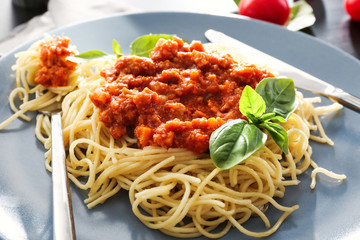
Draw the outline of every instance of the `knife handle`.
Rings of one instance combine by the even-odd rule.
[[[347,107],[355,111],[360,112],[360,102],[359,98],[356,97],[346,92],[345,92],[341,89],[337,89],[330,97]]]

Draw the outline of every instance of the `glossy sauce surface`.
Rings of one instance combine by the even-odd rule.
[[[173,40],[160,40],[148,58],[133,56],[126,56],[119,58],[114,67],[102,70],[102,75],[107,81],[105,85],[95,91],[90,97],[94,104],[101,109],[100,118],[110,130],[111,135],[117,139],[126,133],[133,132],[138,140],[138,144],[140,148],[148,145],[166,147],[186,148],[194,152],[199,153],[207,151],[211,133],[227,121],[243,117],[239,110],[239,101],[243,88],[247,85],[254,87],[264,78],[273,76],[272,74],[253,65],[236,62],[229,54],[213,51],[206,52],[201,42],[184,43],[181,39],[175,37]]]

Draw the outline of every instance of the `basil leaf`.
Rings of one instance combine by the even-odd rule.
[[[235,3],[238,7],[241,0],[234,0]]]
[[[286,121],[283,117],[279,116],[276,116],[276,113],[267,113],[263,115],[258,119],[259,124],[260,123],[265,122],[267,122],[271,120],[273,122],[286,122]]]
[[[173,39],[174,35],[160,34],[151,34],[149,35],[145,35],[138,38],[133,41],[130,46],[131,54],[139,56],[148,57],[155,46],[159,39],[163,38],[164,39]]]
[[[91,50],[93,51],[88,51],[77,55],[75,56],[70,56],[66,58],[68,60],[72,62],[79,63],[84,63],[92,61],[104,61],[110,59],[111,57],[107,54],[101,51],[97,50]]]
[[[263,99],[254,89],[247,85],[243,90],[241,96],[239,103],[239,108],[241,113],[246,116],[251,115],[252,115],[256,118],[260,118],[263,114],[265,111],[266,107],[265,103]]]
[[[120,58],[118,57],[123,56],[122,52],[121,51],[121,47],[119,43],[114,39],[113,38],[112,45],[113,51],[117,58]]]
[[[256,92],[260,94],[264,100],[266,105],[266,113],[272,113],[272,112],[276,113],[276,116],[279,116],[287,120],[289,116],[297,107],[297,103],[294,83],[292,79],[286,78],[265,78],[260,82],[256,88]]]
[[[288,24],[287,25],[287,29],[294,31],[297,31],[302,29],[308,27],[312,26],[315,23],[316,19],[314,15],[312,7],[304,0],[295,1],[293,7],[291,7],[290,20]]]
[[[286,130],[280,125],[276,123],[266,122],[263,123],[259,125],[259,126],[267,130],[267,131],[274,140],[276,143],[285,154],[288,154],[288,136]]]
[[[254,125],[249,125],[246,121],[241,119],[236,119],[238,120],[229,121],[213,132],[210,138],[209,143],[210,156],[215,166],[221,169],[228,169],[240,163],[249,157],[261,147],[265,144],[267,135]]]
[[[263,122],[258,118],[251,114],[249,114],[245,116],[248,118],[249,123],[255,124],[255,125]]]
[[[276,114],[274,113],[267,113],[263,115],[259,118],[260,122],[265,122],[271,120],[275,117]]]
[[[283,123],[287,121],[287,120],[280,116],[276,116],[270,119],[272,122],[279,122]]]

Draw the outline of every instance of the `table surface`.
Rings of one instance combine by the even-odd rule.
[[[313,7],[316,20],[315,24],[311,27],[307,28],[302,31],[338,48],[348,53],[358,59],[360,59],[360,23],[351,20],[344,10],[342,0],[306,0]],[[10,0],[1,0],[2,6],[0,9],[0,39],[6,37],[13,28],[29,20],[33,17],[46,11],[46,9],[25,9],[14,6]],[[185,4],[181,4],[179,7],[163,0],[154,0],[150,1],[146,0],[122,0],[137,8],[147,10],[168,10],[189,10],[189,5]],[[230,14],[236,12],[236,7],[232,0],[222,0],[222,13],[228,10]],[[210,11],[218,8],[219,1],[208,0],[205,9]],[[200,9],[203,5],[199,0],[192,0],[191,5],[191,9],[194,10]],[[159,3],[157,5],[154,1]],[[198,1],[198,6],[196,3]]]

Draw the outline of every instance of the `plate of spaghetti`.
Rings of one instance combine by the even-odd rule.
[[[327,99],[295,89],[291,79],[279,77],[269,66],[260,66],[246,61],[246,57],[226,46],[209,45],[202,34],[209,28],[220,29],[270,54],[356,95],[360,95],[360,61],[303,33],[291,32],[277,26],[232,15],[226,16],[179,12],[148,12],[117,15],[61,28],[28,42],[0,59],[1,102],[0,113],[0,133],[2,157],[0,163],[0,238],[5,239],[52,239],[51,168],[50,118],[38,111],[49,106],[61,106],[63,130],[68,176],[70,180],[77,239],[202,239],[211,238],[234,239],[339,239],[355,237],[360,231],[360,209],[356,204],[360,195],[359,180],[360,130],[357,124],[360,120],[359,114]]]

